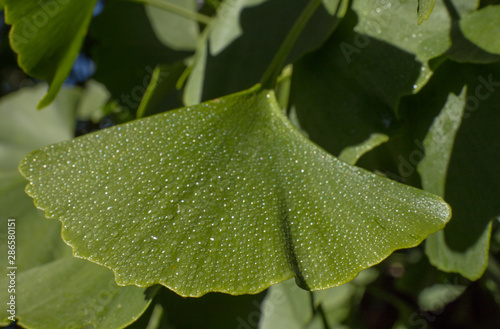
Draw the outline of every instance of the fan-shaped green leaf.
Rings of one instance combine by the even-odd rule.
[[[340,285],[354,278],[359,271],[381,261],[396,249],[416,246],[429,234],[442,228],[450,218],[450,209],[439,197],[392,181],[339,161],[302,136],[283,115],[272,93],[258,87],[195,106],[149,117],[35,151],[22,160],[20,170],[31,182],[26,189],[48,216],[60,219],[63,224],[63,237],[74,249],[74,254],[113,269],[118,283],[145,286],[160,283],[183,295],[198,296],[210,291],[219,291],[233,294],[256,293],[273,284],[295,276],[303,287],[315,290]]]
[[[48,81],[50,85],[48,92],[39,103],[39,108],[45,107],[52,102],[70,71],[74,61],[78,55],[89,25],[96,0],[84,1],[50,1],[28,0],[24,1],[4,0],[6,24],[13,25],[10,35],[11,48],[18,54],[18,62],[22,69],[28,74],[40,79]]]

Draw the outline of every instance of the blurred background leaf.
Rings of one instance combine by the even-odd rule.
[[[2,179],[0,185],[0,234],[1,238],[0,251],[7,256],[7,218],[16,219],[16,317],[25,328],[48,328],[55,329],[80,328],[91,324],[96,328],[121,328],[133,321],[146,309],[151,299],[144,296],[145,289],[134,287],[120,287],[116,285],[113,274],[110,270],[71,256],[71,248],[61,240],[61,226],[59,222],[45,219],[42,211],[36,209],[31,198],[24,193],[26,181],[17,170],[18,163],[24,154],[44,145],[73,138],[76,119],[77,108],[83,103],[82,96],[93,98],[100,93],[97,89],[93,88],[85,93],[80,89],[63,89],[51,105],[42,111],[36,111],[36,104],[47,88],[41,84],[32,88],[26,88],[2,98],[0,104],[0,175]],[[4,275],[8,272],[6,258],[1,261],[3,275],[0,284],[7,288],[9,278]],[[1,302],[6,304],[10,296],[6,288],[0,291]],[[0,321],[6,325],[8,313],[4,313]],[[96,103],[92,106],[85,104],[86,109],[101,106]]]

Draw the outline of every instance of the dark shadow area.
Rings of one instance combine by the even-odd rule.
[[[366,140],[374,132],[389,134],[395,127],[395,110],[401,96],[412,92],[414,82],[419,75],[420,67],[414,56],[384,42],[353,32],[359,18],[350,10],[334,33],[322,48],[315,52],[307,55],[294,66],[291,91],[291,105],[295,108],[301,126],[313,141],[334,155],[338,155],[345,147],[358,144]]]
[[[422,143],[434,119],[440,112],[446,102],[449,93],[459,95],[463,87],[467,86],[466,104],[461,125],[456,136],[447,174],[445,190],[445,199],[453,208],[453,218],[444,230],[448,246],[456,251],[465,251],[477,241],[491,220],[500,214],[500,204],[497,199],[500,194],[500,173],[499,169],[500,156],[500,64],[481,65],[463,64],[446,61],[438,68],[429,82],[418,94],[404,98],[401,103],[402,122],[407,126],[408,133],[404,138],[409,146],[407,154],[402,157],[409,163],[409,170],[415,171],[424,153]]]
[[[485,287],[480,282],[473,282],[460,297],[445,308],[434,313],[428,313],[427,315],[430,319],[428,328],[434,328],[438,329],[445,328],[461,329],[480,328],[490,329],[497,328],[500,322],[500,313],[498,309],[498,305]],[[413,327],[418,329],[418,326]]]
[[[500,60],[500,55],[490,53],[480,48],[466,38],[463,34],[459,25],[460,17],[451,0],[444,0],[444,3],[450,15],[451,21],[450,37],[452,44],[445,54],[447,56],[451,59],[458,62],[479,63],[492,63]]]
[[[192,329],[196,329],[203,328],[207,329],[234,328],[257,328],[261,313],[261,304],[267,292],[263,292],[255,295],[245,295],[235,296],[219,293],[210,293],[199,298],[184,298],[165,288],[161,288],[153,303],[161,303],[164,308],[164,317],[173,328]]]
[[[9,45],[9,39],[8,37],[11,26],[4,23],[4,11],[0,9],[0,83],[0,97],[12,92],[16,91],[23,87],[35,85],[35,80],[32,78],[27,76],[17,65],[17,55],[12,50]]]
[[[483,8],[489,5],[498,5],[500,4],[500,0],[481,0],[480,3],[478,10],[479,9]]]
[[[193,54],[193,52],[172,50],[160,42],[154,33],[143,5],[131,2],[113,2],[108,3],[102,13],[93,19],[91,24],[88,43],[90,43],[92,57],[96,63],[96,70],[94,78],[108,87],[112,95],[112,99],[131,112],[133,116],[151,79],[152,73],[155,67],[161,64],[171,64],[179,61]],[[181,95],[178,91],[167,95],[169,99],[164,110],[182,106]]]
[[[445,199],[453,207],[453,219],[447,226],[445,233],[446,240],[449,246],[457,251],[464,251],[477,240],[491,220],[500,215],[500,152],[500,64],[481,67],[470,67],[466,82],[468,89],[465,111],[461,126],[456,136],[447,176],[447,181],[445,191]],[[450,73],[451,78],[460,74],[458,68]],[[497,84],[487,83],[491,80]]]
[[[203,87],[202,100],[208,100],[249,88],[259,82],[267,68],[278,51],[286,36],[309,0],[295,0],[293,5],[290,5],[289,0],[271,0],[257,6],[244,9],[241,13],[240,22],[243,33],[222,51],[214,56],[208,49]],[[324,7],[320,6],[301,34],[289,57],[289,62],[294,61],[307,52],[320,46],[332,31],[337,20],[327,13]]]

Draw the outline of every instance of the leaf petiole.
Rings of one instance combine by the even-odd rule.
[[[264,74],[261,80],[261,85],[266,89],[271,89],[274,87],[289,54],[303,29],[316,10],[322,2],[322,0],[311,0],[304,9],[286,37],[278,52]]]

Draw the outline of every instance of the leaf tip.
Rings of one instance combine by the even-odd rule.
[[[429,18],[434,6],[435,0],[418,0],[417,13],[418,21],[417,21],[420,26],[423,22]]]

